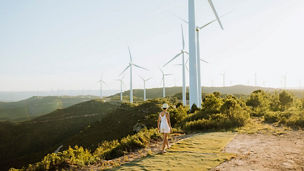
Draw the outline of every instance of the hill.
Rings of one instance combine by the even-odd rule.
[[[93,100],[85,102],[63,109],[59,109],[43,116],[41,116],[29,121],[15,123],[9,122],[0,122],[0,170],[6,170],[11,167],[19,167],[39,160],[46,154],[55,151],[58,146],[62,145],[65,140],[74,135],[80,133],[80,131],[90,126],[91,123],[99,121],[109,113],[117,108],[118,104],[109,103],[105,103],[99,100]]]
[[[280,89],[265,87],[248,86],[244,85],[233,85],[235,86],[219,87],[202,87],[202,93],[205,94],[209,94],[215,92],[219,92],[222,94],[229,94],[237,96],[248,95],[252,92],[259,89],[268,92],[273,92],[281,90],[282,89]],[[160,98],[162,97],[162,88],[152,88],[146,90],[147,99]],[[166,90],[166,96],[175,96],[181,99],[182,87],[167,87]],[[134,101],[142,101],[143,99],[143,89],[134,89],[133,91]],[[296,89],[291,89],[287,91],[291,92],[295,95],[300,98],[304,98],[304,90]],[[108,97],[114,100],[119,100],[120,94],[121,93],[118,93],[114,95]],[[125,91],[124,93],[123,91],[124,100],[128,100],[129,95],[130,91]],[[189,88],[187,86],[187,92],[189,92]]]
[[[98,98],[99,97],[93,96],[48,96],[44,97],[40,96],[35,96],[30,98],[16,102],[0,102],[0,121],[23,121],[30,120],[37,117],[51,112],[57,109],[62,109],[73,105],[79,103]]]

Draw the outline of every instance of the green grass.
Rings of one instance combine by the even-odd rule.
[[[111,170],[207,170],[213,168],[223,162],[230,159],[236,155],[222,152],[223,148],[232,140],[235,134],[230,132],[214,132],[212,133],[204,133],[196,134],[186,139],[180,141],[174,145],[164,154],[157,154],[148,156],[113,169]]]

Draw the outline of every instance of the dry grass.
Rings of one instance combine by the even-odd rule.
[[[234,138],[235,134],[230,132],[213,132],[211,133],[203,133],[195,134],[174,144],[165,154],[160,154],[148,155],[148,156],[134,161],[113,169],[114,170],[207,170],[213,168],[221,163],[230,159],[236,155],[228,153],[222,153],[223,148]]]
[[[263,118],[251,118],[247,124],[245,126],[235,129],[238,133],[245,134],[268,134],[279,135],[286,134],[286,131],[290,130],[290,128],[286,127],[279,126],[274,124],[267,124],[263,123]]]

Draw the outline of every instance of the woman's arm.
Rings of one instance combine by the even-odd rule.
[[[170,119],[170,115],[169,112],[165,115],[167,115],[167,120],[168,124],[172,130]]]

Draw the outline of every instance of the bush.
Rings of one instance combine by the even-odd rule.
[[[194,113],[194,112],[199,110],[199,109],[196,104],[193,104],[191,107],[190,111],[188,112],[190,113]]]
[[[234,96],[229,96],[224,99],[223,103],[220,107],[220,113],[212,113],[215,111],[209,112],[208,111],[208,110],[203,111],[199,111],[186,117],[183,121],[184,125],[183,124],[183,129],[186,131],[204,130],[213,129],[228,129],[230,128],[243,126],[249,118],[250,117],[248,111],[247,113],[246,106],[242,102],[237,100]]]
[[[66,168],[70,165],[82,166],[87,165],[93,164],[98,162],[100,163],[107,162],[103,160],[107,160],[122,156],[126,153],[147,146],[151,140],[160,140],[161,136],[156,129],[149,129],[151,130],[144,129],[138,133],[121,139],[120,141],[116,140],[110,141],[105,141],[96,149],[94,153],[92,153],[88,150],[81,147],[76,146],[73,148],[70,147],[66,150],[62,152],[47,154],[43,159],[43,160],[34,164],[30,164],[26,167],[19,170],[29,170],[33,171],[38,170],[57,170]],[[11,168],[11,171],[18,169]]]
[[[289,110],[287,111],[271,112],[267,112],[264,117],[264,121],[269,123],[273,123],[277,122],[277,123],[286,125],[292,127],[296,128],[299,127],[304,128],[304,112],[302,111],[293,110]]]
[[[221,98],[219,93],[217,92],[212,93],[214,94],[210,94],[206,96],[203,100],[203,102],[202,106],[203,106],[202,110],[207,112],[210,113],[219,113],[220,107],[222,106],[223,102],[222,98]]]
[[[269,99],[270,99],[268,94],[267,94],[262,90],[257,90],[253,92],[252,92],[249,98],[246,102],[246,105],[251,107],[251,115],[254,116],[262,116],[266,113],[269,108],[270,103]]]

